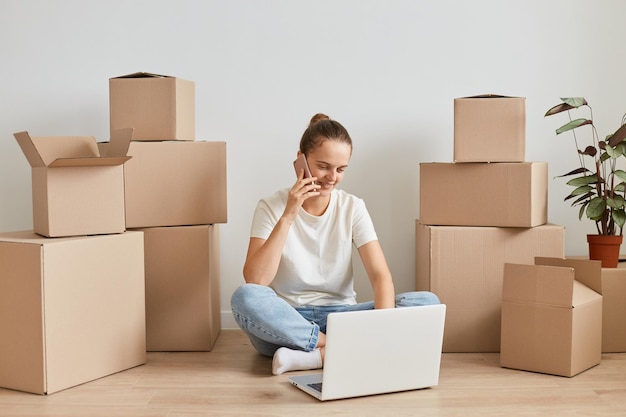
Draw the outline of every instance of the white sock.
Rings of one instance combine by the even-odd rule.
[[[312,351],[293,350],[285,347],[280,347],[275,353],[273,357],[272,368],[272,373],[275,375],[279,375],[285,372],[291,371],[302,370],[318,369],[322,367],[322,358],[320,350],[316,349]]]

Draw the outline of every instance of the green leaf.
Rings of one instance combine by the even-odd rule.
[[[620,183],[614,187],[614,191],[618,192],[622,192],[626,191],[626,183],[622,182]]]
[[[623,196],[617,195],[613,198],[607,198],[606,203],[608,206],[614,209],[619,209],[623,208],[626,201]]]
[[[621,228],[623,227],[626,222],[626,212],[622,209],[618,210],[614,210],[612,213],[612,217],[615,223],[616,224]]]
[[[566,98],[561,98],[561,99],[564,103],[569,105],[575,108],[577,108],[588,104],[585,98],[581,97],[570,97]]]
[[[619,151],[622,155],[626,155],[626,142],[622,141],[617,145],[615,147],[616,151]]]
[[[584,125],[589,125],[594,123],[590,120],[582,118],[580,118],[571,121],[557,129],[556,132],[557,135],[574,129]]]
[[[597,182],[597,175],[593,174],[595,175],[590,175],[579,177],[570,180],[565,184],[576,187],[592,184]]]
[[[600,197],[596,197],[590,201],[588,205],[586,210],[586,214],[589,219],[596,220],[600,220],[602,217],[606,209],[606,201]]]
[[[585,194],[590,191],[594,190],[594,187],[587,185],[583,185],[573,190],[570,195],[572,197],[580,195]]]
[[[582,220],[583,215],[585,210],[586,204],[585,204],[581,206],[579,212],[579,220]]]
[[[613,174],[623,181],[626,181],[626,171],[618,169],[613,172]]]
[[[606,146],[605,150],[608,155],[612,158],[615,159],[621,156],[623,154],[618,150],[617,150],[610,146]]]
[[[600,157],[600,161],[601,163],[604,162],[610,158],[610,156],[605,152],[603,153],[602,153]]]

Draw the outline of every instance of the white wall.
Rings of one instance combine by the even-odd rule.
[[[529,0],[522,1],[480,0],[379,0],[305,1],[251,0],[164,1],[0,0],[0,232],[31,228],[30,168],[11,134],[24,129],[36,135],[93,135],[100,140],[108,139],[108,78],[141,70],[170,75],[196,81],[197,138],[203,140],[225,140],[228,144],[228,223],[221,226],[222,303],[224,327],[233,326],[229,311],[229,296],[240,283],[252,212],[258,198],[293,183],[292,163],[300,137],[311,115],[321,111],[345,124],[354,139],[354,153],[343,188],[366,199],[400,292],[414,289],[414,222],[419,216],[418,163],[430,161],[452,162],[454,97],[487,93],[527,97],[527,161],[549,161],[549,222],[566,225],[567,255],[585,254],[585,234],[594,230],[589,222],[578,222],[577,212],[562,201],[568,189],[556,176],[572,168],[576,161],[570,138],[553,135],[562,120],[543,118],[543,113],[563,96],[584,96],[593,104],[601,135],[614,131],[626,109],[622,21],[626,13],[626,2],[619,0]],[[371,296],[362,268],[355,268],[362,300]]]

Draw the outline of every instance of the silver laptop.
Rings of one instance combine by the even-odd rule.
[[[327,324],[327,336],[323,372],[314,374],[293,376],[288,379],[292,384],[322,401],[426,388],[438,385],[446,308],[444,304],[435,305],[335,313],[329,314]]]

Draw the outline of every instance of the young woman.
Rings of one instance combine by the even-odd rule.
[[[437,304],[440,300],[431,292],[412,292],[395,295],[393,280],[364,201],[337,188],[344,176],[352,153],[352,141],[346,129],[339,123],[322,114],[316,114],[303,134],[298,155],[305,154],[312,176],[307,178],[301,169],[293,186],[260,200],[254,213],[248,250],[243,272],[246,283],[237,289],[232,296],[231,305],[235,320],[249,337],[254,348],[263,355],[273,357],[272,373],[277,375],[287,371],[321,368],[323,363],[327,314],[333,312]],[[374,301],[358,303],[353,289],[352,256],[353,246],[357,249],[374,292]]]

